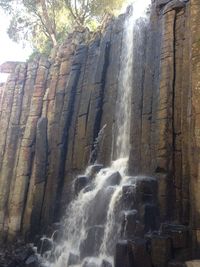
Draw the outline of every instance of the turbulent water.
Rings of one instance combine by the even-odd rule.
[[[89,185],[85,188],[81,190],[77,197],[72,201],[67,210],[63,227],[62,237],[58,244],[54,241],[55,235],[47,241],[51,243],[51,249],[42,254],[42,265],[49,267],[63,267],[67,266],[88,267],[102,267],[103,260],[105,260],[113,266],[113,258],[115,246],[121,235],[121,211],[123,207],[121,199],[123,186],[134,182],[127,176],[127,167],[129,154],[130,140],[131,102],[131,94],[133,82],[132,75],[134,62],[133,51],[137,49],[136,44],[139,45],[139,40],[134,40],[135,36],[140,37],[135,34],[136,28],[136,21],[141,17],[146,17],[146,10],[150,3],[150,0],[137,0],[134,4],[132,9],[124,24],[123,38],[121,58],[121,64],[119,76],[119,81],[118,94],[116,106],[116,128],[116,135],[114,144],[115,158],[110,167],[101,169],[96,175],[92,173],[93,167],[88,167],[85,173],[90,179]],[[44,243],[48,240],[44,239]]]

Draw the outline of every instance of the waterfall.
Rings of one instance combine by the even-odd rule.
[[[134,41],[135,34],[138,30],[137,20],[142,17],[146,17],[147,8],[150,4],[150,0],[145,0],[141,1],[137,0],[129,9],[129,17],[125,20],[123,38],[122,44],[121,63],[118,81],[118,94],[116,106],[116,112],[115,116],[116,124],[116,138],[115,151],[115,157],[118,163],[122,161],[122,165],[128,162],[130,142],[130,133],[131,111],[131,96],[133,84],[132,74],[134,61],[133,52],[138,47],[136,46],[141,45],[138,35]]]
[[[121,64],[119,76],[118,89],[118,94],[116,108],[116,128],[117,132],[116,149],[116,159],[126,158],[127,160],[129,153],[129,146],[130,142],[129,138],[130,132],[131,104],[132,77],[133,63],[133,45],[134,47],[133,38],[133,26],[132,28],[134,16],[130,14],[130,17],[125,20],[125,28],[123,36]]]
[[[97,174],[93,173],[92,167],[88,167],[81,179],[86,179],[89,177],[89,184],[81,190],[73,201],[69,205],[67,209],[63,226],[63,235],[60,243],[55,245],[53,238],[50,240],[53,248],[42,255],[42,266],[51,267],[63,267],[67,266],[88,267],[94,267],[113,266],[113,258],[115,246],[120,237],[121,207],[122,190],[124,185],[133,183],[127,175],[127,167],[129,155],[130,139],[131,103],[131,95],[133,83],[132,76],[134,62],[133,51],[139,43],[139,40],[134,40],[134,34],[136,22],[138,18],[146,16],[146,10],[150,3],[150,0],[136,0],[129,15],[125,21],[123,34],[123,38],[121,56],[121,62],[118,85],[118,93],[116,106],[115,129],[116,134],[114,144],[115,158],[109,168],[101,168]],[[105,259],[107,265],[102,265]]]

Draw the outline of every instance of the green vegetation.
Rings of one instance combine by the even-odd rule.
[[[81,0],[83,1],[77,0],[65,0],[66,5],[72,16],[79,26],[80,25],[87,25],[92,19],[94,20],[101,21],[102,17],[107,13],[112,13],[120,9],[124,1],[122,0]]]
[[[8,33],[9,37],[16,42],[20,42],[24,44],[28,42],[32,44],[34,51],[40,51],[38,52],[48,53],[52,47],[56,46],[58,43],[62,42],[68,32],[72,31],[76,26],[83,27],[87,27],[91,30],[95,30],[106,13],[114,13],[120,9],[125,0],[0,0],[0,7],[6,11],[11,17]]]

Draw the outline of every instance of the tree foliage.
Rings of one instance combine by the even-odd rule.
[[[8,10],[12,9],[11,8],[11,6],[12,0],[0,0],[0,5],[3,9]]]
[[[124,0],[0,0],[0,7],[4,9],[11,16],[10,25],[8,30],[8,34],[11,39],[17,42],[25,42],[27,41],[32,44],[33,48],[42,52],[50,50],[51,48],[55,46],[65,38],[67,32],[72,30],[75,24],[84,27],[90,26],[94,29],[97,21],[98,23],[106,12],[112,12],[120,8]]]
[[[124,1],[124,0],[73,0],[65,0],[67,8],[68,8],[73,18],[77,23],[77,24],[82,26],[87,25],[90,21],[94,19],[100,21],[105,13],[112,13],[117,10],[120,9]]]
[[[11,39],[16,42],[25,42],[27,41],[32,44],[32,46],[38,50],[48,50],[45,48],[56,46],[62,34],[66,33],[67,29],[69,26],[69,13],[65,5],[64,1],[60,0],[9,0],[9,5],[4,3],[7,0],[0,0],[0,6],[5,9],[11,16],[10,25],[8,30],[8,34]]]

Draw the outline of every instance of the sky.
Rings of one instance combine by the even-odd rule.
[[[4,14],[3,11],[0,10],[0,57],[0,65],[5,62],[8,61],[25,61],[31,53],[31,48],[24,48],[20,45],[10,40],[6,32],[9,24],[9,17]],[[6,74],[1,74],[0,72],[0,82],[4,82],[5,81],[7,76]]]

